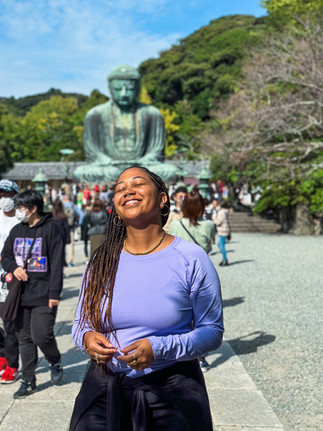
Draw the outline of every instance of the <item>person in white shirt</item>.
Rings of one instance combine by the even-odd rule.
[[[5,333],[0,332],[0,384],[7,384],[15,382],[18,378],[18,366],[19,356],[18,341],[15,333],[14,322],[10,322],[4,319],[3,322],[4,323]],[[5,242],[11,230],[19,221],[15,215],[14,196],[19,192],[19,188],[15,182],[6,179],[0,180],[0,277],[5,274],[5,272],[1,264],[1,253]],[[2,282],[0,280],[0,288]]]

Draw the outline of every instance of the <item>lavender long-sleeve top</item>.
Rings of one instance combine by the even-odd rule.
[[[121,353],[118,351],[112,361],[107,364],[113,372],[124,372],[131,376],[136,377],[171,366],[176,362],[194,359],[216,349],[222,344],[223,324],[222,303],[219,278],[213,265],[206,253],[197,245],[176,237],[172,243],[162,250],[146,256],[136,256],[121,252],[120,260],[113,293],[112,317],[117,340],[108,332],[104,334],[114,346],[123,348],[140,339],[148,338],[152,346],[155,360],[151,366],[143,370],[134,370],[115,358]],[[84,332],[93,331],[90,324],[78,331],[78,326],[81,312],[82,292],[81,292],[72,332],[75,343],[83,351],[82,343]],[[107,300],[102,311],[105,315]]]

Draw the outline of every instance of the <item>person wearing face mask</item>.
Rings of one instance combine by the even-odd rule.
[[[0,383],[5,384],[14,383],[18,378],[19,355],[18,342],[15,332],[14,323],[3,319],[4,328],[4,332],[0,328]],[[1,253],[5,242],[11,230],[20,221],[15,217],[14,200],[14,196],[19,192],[19,188],[15,182],[6,179],[0,180],[0,276],[5,272],[1,264]]]
[[[63,283],[64,243],[59,228],[49,214],[43,214],[43,200],[41,194],[34,190],[28,190],[15,197],[16,216],[20,222],[11,231],[4,245],[2,253],[2,264],[4,269],[12,274],[19,280],[24,282],[17,317],[15,321],[16,334],[19,341],[19,346],[22,364],[22,383],[20,388],[14,395],[15,399],[23,398],[33,393],[36,389],[35,371],[37,364],[37,347],[39,347],[50,364],[52,384],[59,384],[63,374],[61,363],[61,357],[54,334],[54,326]],[[34,237],[35,239],[26,269],[24,269],[24,264]]]

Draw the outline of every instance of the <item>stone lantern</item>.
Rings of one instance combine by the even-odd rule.
[[[47,183],[48,179],[44,172],[42,168],[40,168],[38,172],[35,176],[31,181],[34,183],[35,183],[34,189],[44,195],[45,191],[45,184]]]
[[[74,150],[68,148],[64,148],[59,151],[61,155],[62,168],[64,175],[64,179],[66,183],[68,182],[69,170],[68,164],[67,164],[66,160],[66,156],[71,155],[74,153]]]

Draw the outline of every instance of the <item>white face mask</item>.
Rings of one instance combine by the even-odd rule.
[[[9,197],[2,197],[0,200],[0,209],[7,213],[8,212],[10,212],[14,207],[14,202],[13,198]]]
[[[15,214],[17,219],[21,222],[27,223],[30,218],[32,214],[28,214],[30,215],[26,216],[26,210],[23,210],[18,208],[17,210],[16,208],[16,212]]]

